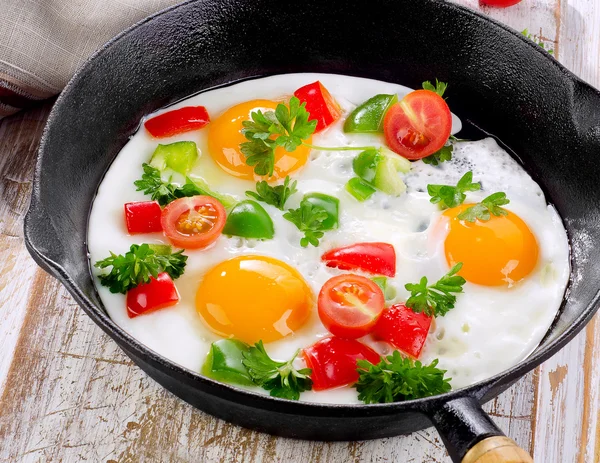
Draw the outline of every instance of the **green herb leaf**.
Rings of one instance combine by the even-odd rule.
[[[144,172],[141,179],[133,183],[137,187],[136,191],[143,191],[144,194],[150,195],[152,200],[156,200],[162,207],[176,199],[200,195],[206,195],[211,196],[219,200],[227,208],[232,207],[236,202],[234,198],[228,195],[223,195],[209,189],[207,185],[200,185],[196,182],[188,177],[186,177],[186,182],[183,186],[178,186],[169,182],[165,182],[162,178],[160,170],[148,164],[145,163],[142,165]]]
[[[295,224],[300,231],[304,232],[304,236],[300,242],[301,246],[306,247],[310,244],[316,247],[319,245],[319,239],[323,237],[325,228],[323,223],[328,217],[327,211],[323,208],[313,204],[305,198],[301,202],[299,208],[289,210],[282,216],[287,220]]]
[[[437,369],[438,359],[433,360],[430,365],[424,365],[418,360],[414,361],[409,358],[403,358],[397,349],[393,354],[385,357],[382,356],[379,363],[375,365],[366,360],[357,360],[359,379],[354,385],[358,392],[358,398],[365,403],[388,403],[421,398],[445,393],[451,391],[450,378],[445,377],[446,370]]]
[[[470,222],[474,222],[477,220],[484,222],[490,220],[491,215],[498,216],[504,216],[509,213],[501,206],[511,203],[504,192],[497,192],[490,195],[478,203],[464,210],[458,217],[460,220],[464,220]]]
[[[466,281],[463,277],[455,274],[462,268],[462,263],[456,263],[451,270],[433,285],[429,286],[427,277],[422,277],[419,283],[409,283],[404,286],[412,294],[404,304],[418,314],[422,312],[429,316],[444,316],[449,310],[453,308],[456,301],[456,297],[454,293],[460,293],[464,291],[462,287]]]
[[[255,174],[263,176],[273,174],[275,156],[274,151],[276,147],[282,146],[289,152],[293,151],[315,131],[317,120],[308,121],[310,114],[306,111],[305,102],[301,104],[299,99],[295,96],[290,99],[288,106],[282,103],[278,104],[275,110],[263,113],[259,110],[251,113],[251,120],[242,122],[243,127],[242,132],[248,141],[240,145],[242,153],[246,156],[246,163],[254,168]]]
[[[437,77],[435,86],[429,81],[427,81],[423,82],[422,87],[424,89],[432,91],[436,93],[442,98],[448,86],[448,84],[443,82],[438,81]]]
[[[452,159],[453,151],[453,144],[449,144],[444,146],[436,152],[422,159],[423,163],[436,166],[443,162],[449,161]]]
[[[292,400],[299,400],[300,392],[311,390],[312,386],[312,381],[309,376],[312,372],[311,369],[306,368],[298,370],[293,366],[293,362],[298,355],[299,351],[289,360],[285,362],[279,362],[271,359],[266,352],[262,341],[260,341],[250,348],[248,352],[243,352],[244,359],[242,362],[247,369],[252,380],[256,385],[260,386],[269,391],[271,396]]]
[[[427,189],[428,193],[431,197],[430,202],[434,204],[439,204],[443,208],[451,208],[459,206],[465,201],[466,197],[465,192],[474,191],[478,191],[481,187],[480,183],[472,183],[473,177],[472,171],[469,171],[463,175],[455,187],[447,185],[439,185],[431,184],[427,185]]]
[[[183,249],[172,254],[170,246],[152,246],[144,243],[140,245],[133,244],[125,255],[117,255],[111,252],[109,257],[95,263],[95,267],[102,269],[112,267],[110,273],[99,275],[101,284],[108,287],[112,293],[124,293],[140,284],[149,282],[151,276],[156,278],[160,272],[166,271],[174,280],[182,275],[186,264],[187,256],[183,255]]]
[[[276,207],[281,210],[284,210],[285,204],[291,195],[297,192],[296,186],[298,181],[291,182],[289,176],[286,176],[283,184],[272,187],[266,181],[256,182],[256,192],[250,191],[246,191],[246,195]]]
[[[522,35],[538,44],[542,49],[546,50],[549,54],[553,55],[554,54],[554,50],[549,48],[549,44],[547,49],[546,47],[547,45],[540,39],[542,38],[537,38],[536,35],[530,34],[527,28],[521,32]]]

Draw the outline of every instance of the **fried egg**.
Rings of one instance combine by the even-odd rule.
[[[127,315],[125,297],[97,284],[98,293],[110,317],[124,330],[152,350],[187,369],[199,372],[212,342],[230,335],[250,343],[262,339],[272,358],[283,359],[329,335],[317,316],[316,296],[327,279],[345,272],[322,264],[320,255],[331,249],[360,242],[388,242],[396,248],[397,274],[387,282],[397,290],[396,302],[405,301],[409,294],[403,286],[425,276],[435,282],[457,262],[463,262],[464,292],[458,295],[456,306],[444,317],[436,317],[421,356],[423,362],[439,359],[439,367],[447,370],[454,390],[490,377],[526,358],[540,342],[559,310],[570,273],[568,238],[556,210],[547,204],[541,189],[515,160],[492,139],[456,143],[452,160],[433,167],[418,160],[403,178],[408,191],[396,198],[378,191],[365,202],[357,202],[343,187],[353,175],[352,162],[358,151],[320,151],[303,147],[291,153],[277,148],[273,181],[289,176],[298,181],[298,192],[290,198],[285,208],[296,208],[305,193],[318,192],[337,197],[340,202],[339,228],[326,232],[318,247],[300,245],[301,232],[275,207],[261,203],[273,220],[276,236],[271,240],[257,240],[221,235],[209,249],[184,251],[189,256],[185,272],[175,283],[181,296],[178,305],[131,319]],[[165,110],[192,105],[205,105],[213,121],[204,129],[160,140],[161,144],[188,140],[196,142],[202,155],[190,175],[203,178],[214,190],[240,199],[255,188],[256,177],[240,150],[242,121],[254,110],[273,110],[279,101],[287,101],[295,89],[318,79],[338,102],[343,114],[340,120],[313,137],[310,143],[321,146],[347,146],[384,145],[383,135],[343,133],[344,117],[368,98],[381,93],[405,95],[412,89],[385,82],[330,74],[290,74],[257,79],[198,94]],[[92,264],[112,253],[125,253],[133,243],[168,243],[161,234],[127,235],[123,219],[123,203],[148,200],[132,183],[141,177],[141,165],[149,160],[158,142],[140,129],[118,154],[99,187],[89,220],[88,247]],[[510,198],[506,216],[471,224],[456,219],[465,206],[444,211],[429,201],[428,183],[454,185],[468,169],[482,186],[481,191],[468,193],[467,203],[475,203],[500,190]],[[356,390],[346,387],[333,390],[302,393],[301,400],[335,403],[358,403]],[[383,355],[392,348],[367,336],[362,340]],[[460,130],[460,121],[453,116],[453,134]]]

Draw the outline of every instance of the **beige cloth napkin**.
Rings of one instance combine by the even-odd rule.
[[[0,6],[0,118],[32,105],[38,101],[59,93],[82,62],[100,46],[126,28],[153,13],[178,2],[177,0],[2,0]]]

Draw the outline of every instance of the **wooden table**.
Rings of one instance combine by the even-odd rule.
[[[392,462],[445,462],[450,461],[437,434],[433,428],[406,436],[364,442],[322,443],[277,438],[234,426],[196,410],[158,386],[143,373],[88,318],[59,283],[37,267],[27,253],[22,240],[23,217],[30,198],[32,173],[38,142],[50,108],[51,103],[0,121],[0,458],[2,462],[153,462],[284,461],[313,462],[351,461]],[[600,319],[598,315],[574,341],[485,407],[501,428],[542,463],[600,462]],[[521,31],[526,28],[554,51],[554,55],[573,72],[600,88],[600,4],[595,0],[525,0],[520,5],[504,10],[481,9],[487,14]],[[463,4],[478,10],[477,0],[459,0]]]

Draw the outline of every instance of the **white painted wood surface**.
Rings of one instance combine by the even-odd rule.
[[[188,462],[253,461],[334,462],[360,461],[377,462],[445,462],[450,461],[436,432],[431,429],[405,436],[366,442],[334,443],[308,442],[277,438],[233,426],[196,410],[168,393],[145,376],[81,311],[60,284],[35,266],[22,244],[22,220],[29,198],[35,151],[48,110],[48,105],[0,122],[0,314],[0,462]],[[485,407],[506,433],[534,455],[536,463],[600,463],[600,319],[598,315],[572,343]],[[570,69],[595,86],[600,88],[600,2],[596,0],[524,0],[520,5],[503,10],[484,8],[480,10],[520,31],[526,28],[555,50],[555,56]],[[460,3],[478,10],[478,0],[456,0]]]

